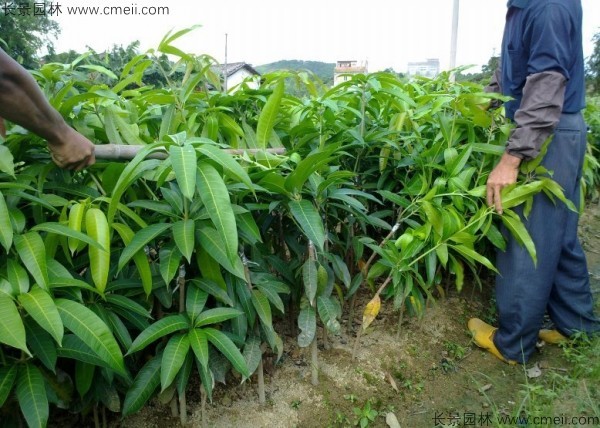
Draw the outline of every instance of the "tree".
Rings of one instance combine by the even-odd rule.
[[[4,42],[3,47],[9,55],[20,63],[26,68],[30,69],[35,68],[39,65],[39,54],[41,49],[46,47],[50,52],[53,48],[52,38],[56,38],[60,31],[58,23],[45,14],[35,15],[28,2],[29,9],[26,9],[13,3],[4,3],[4,10],[0,11],[0,33]]]
[[[459,81],[469,81],[479,83],[485,85],[489,83],[492,76],[496,70],[499,66],[499,56],[493,56],[489,59],[487,64],[481,67],[481,72],[477,73],[457,73],[456,80]]]
[[[593,93],[600,93],[600,32],[594,35],[593,40],[595,44],[593,52],[588,59],[587,65],[586,76],[591,87],[590,90]]]

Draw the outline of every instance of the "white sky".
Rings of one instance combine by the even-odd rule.
[[[409,61],[420,61],[430,58],[439,58],[443,70],[449,66],[451,23],[453,0],[294,0],[223,0],[201,1],[179,0],[102,0],[91,2],[72,0],[58,0],[62,12],[55,17],[63,30],[55,44],[58,53],[70,49],[83,52],[88,45],[99,52],[114,45],[126,45],[135,40],[140,40],[142,50],[156,47],[163,36],[171,29],[175,31],[197,24],[203,25],[174,44],[187,52],[212,55],[219,63],[224,61],[225,32],[228,34],[228,62],[244,61],[255,66],[285,59],[311,60],[329,62],[340,60],[368,61],[370,71],[377,71],[390,67],[399,72],[405,72]],[[457,54],[457,65],[485,65],[494,52],[499,52],[507,0],[460,0],[459,30]],[[141,11],[142,7],[168,6],[170,14],[160,16],[68,15],[67,6],[132,6]],[[600,0],[582,0],[584,15],[584,55],[589,56],[593,49],[592,36],[600,30]]]

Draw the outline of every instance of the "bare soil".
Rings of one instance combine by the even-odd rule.
[[[368,400],[378,414],[368,427],[387,427],[386,416],[392,412],[402,427],[467,426],[487,426],[481,418],[495,411],[501,414],[517,415],[524,401],[523,384],[546,381],[555,373],[567,374],[571,368],[561,349],[552,345],[539,346],[537,352],[526,366],[509,366],[473,345],[465,323],[470,317],[475,316],[494,322],[493,286],[488,282],[483,289],[467,288],[460,293],[450,292],[430,306],[422,319],[405,317],[399,331],[398,318],[390,302],[384,302],[379,316],[362,336],[356,357],[352,359],[352,348],[364,306],[372,295],[365,293],[359,300],[352,330],[343,319],[343,335],[328,338],[328,349],[319,349],[319,385],[312,386],[309,349],[298,348],[295,338],[286,333],[282,325],[286,353],[278,363],[267,358],[265,378],[267,405],[259,405],[255,377],[243,384],[233,377],[225,385],[217,384],[212,403],[207,404],[204,418],[206,427],[294,428],[353,427],[358,421],[355,411],[363,409]],[[594,293],[598,296],[600,289],[600,207],[593,203],[582,216],[580,236],[587,253]],[[113,428],[166,428],[179,426],[179,419],[171,416],[170,406],[155,399],[139,413],[123,420],[113,420],[109,425]],[[203,427],[197,379],[188,394],[188,427]],[[574,415],[578,400],[576,391],[557,404],[557,411]],[[527,376],[527,370],[536,365],[541,368],[541,376],[534,379]]]

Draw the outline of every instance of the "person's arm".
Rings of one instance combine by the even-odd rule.
[[[528,77],[523,92],[523,96],[520,107],[515,114],[515,122],[516,126],[512,131],[506,146],[506,150],[500,161],[488,177],[487,188],[487,201],[489,206],[493,205],[498,213],[502,214],[501,198],[500,191],[506,186],[516,182],[521,161],[535,158],[540,152],[541,146],[554,130],[560,119],[564,99],[566,79],[563,75],[557,72],[550,71],[534,74]]]
[[[94,149],[94,144],[67,124],[59,113],[49,104],[41,90],[31,75],[0,48],[0,116],[20,125],[47,140],[49,149],[53,160],[59,167],[78,170],[91,165],[95,162]]]

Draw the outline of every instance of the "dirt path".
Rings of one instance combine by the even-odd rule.
[[[267,363],[267,405],[258,405],[255,378],[240,387],[233,378],[226,387],[219,383],[215,390],[213,403],[207,405],[207,427],[290,428],[294,427],[311,428],[354,426],[358,419],[356,413],[366,409],[367,403],[379,413],[367,426],[372,427],[386,427],[385,415],[393,412],[402,427],[430,427],[459,422],[467,426],[485,426],[485,420],[493,411],[513,416],[523,404],[522,385],[538,381],[527,377],[526,370],[536,365],[542,368],[540,379],[553,373],[566,373],[569,367],[560,349],[552,346],[541,346],[526,367],[506,365],[472,345],[466,326],[469,317],[478,316],[492,320],[494,315],[489,286],[487,291],[464,290],[460,295],[452,294],[428,309],[422,320],[406,318],[398,335],[398,315],[391,310],[391,303],[384,303],[380,315],[364,335],[356,359],[352,359],[353,334],[330,338],[330,349],[320,349],[320,384],[314,388],[310,382],[309,350],[298,348],[294,338],[287,338],[286,353],[275,367]],[[596,295],[600,294],[600,207],[595,205],[588,209],[582,219],[581,238],[588,255],[591,277]],[[170,417],[168,406],[154,402],[140,413],[111,426],[116,427],[166,428],[179,426],[178,419]],[[191,427],[202,427],[198,395],[191,391],[188,395]],[[358,306],[360,314],[366,300]]]

